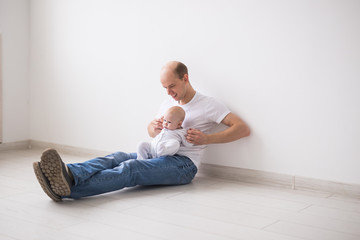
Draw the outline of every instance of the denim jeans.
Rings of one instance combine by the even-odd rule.
[[[100,157],[81,163],[69,164],[67,165],[74,177],[74,184],[71,188],[71,195],[63,198],[71,198],[75,199],[83,197],[96,195],[138,185],[176,185],[187,184],[191,182],[197,172],[197,168],[191,160],[187,157],[178,155],[170,156],[164,156],[154,159],[136,160],[138,154],[134,153],[117,152],[104,157]]]

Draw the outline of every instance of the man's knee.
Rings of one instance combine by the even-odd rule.
[[[136,159],[136,154],[134,153],[117,152],[116,152],[111,154],[110,154],[115,160],[120,162],[125,161],[131,159]]]

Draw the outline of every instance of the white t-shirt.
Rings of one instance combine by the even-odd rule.
[[[158,113],[157,118],[163,116],[167,109],[173,106],[179,106],[183,108],[186,114],[185,118],[182,125],[184,129],[188,130],[189,128],[198,129],[206,134],[210,134],[214,129],[230,112],[230,111],[226,106],[216,99],[211,97],[205,96],[197,92],[188,104],[181,105],[176,101],[169,99],[162,104]],[[181,146],[177,154],[186,156],[190,158],[198,168],[200,165],[202,156],[207,145],[194,145],[192,146]]]

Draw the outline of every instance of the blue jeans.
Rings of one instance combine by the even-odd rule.
[[[178,155],[170,156],[164,156],[154,159],[136,160],[137,154],[133,153],[117,152],[104,157],[100,157],[81,163],[69,164],[67,165],[74,177],[74,184],[71,188],[71,195],[64,197],[76,199],[83,197],[96,195],[138,185],[176,185],[187,184],[191,182],[197,172],[197,168],[191,160],[187,157]]]

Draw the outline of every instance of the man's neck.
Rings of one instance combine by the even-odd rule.
[[[184,98],[183,100],[179,100],[178,104],[179,103],[181,105],[187,104],[188,103],[192,100],[196,93],[196,91],[192,88],[190,88],[188,93]]]

